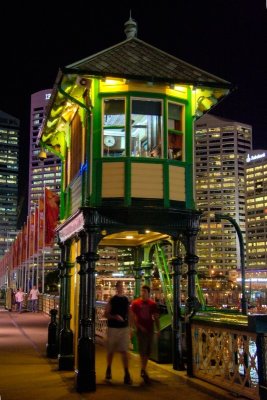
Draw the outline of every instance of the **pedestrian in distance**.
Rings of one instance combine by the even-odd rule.
[[[35,285],[33,285],[32,289],[31,289],[29,294],[29,298],[31,305],[30,309],[31,309],[32,312],[37,312],[38,310],[38,301],[39,291]]]
[[[112,380],[112,363],[115,351],[121,353],[122,361],[124,369],[124,384],[132,385],[132,380],[129,371],[129,355],[128,357],[130,334],[129,330],[130,308],[130,303],[128,299],[124,294],[122,281],[118,281],[115,286],[117,293],[112,297],[110,299],[106,306],[104,315],[107,319],[107,323],[108,327],[107,332],[107,359],[106,380]]]
[[[22,288],[20,287],[17,291],[15,295],[16,302],[17,306],[17,312],[22,312],[24,297],[24,293]]]
[[[148,374],[146,370],[148,361],[151,351],[151,347],[153,339],[154,329],[154,323],[156,327],[156,332],[159,337],[160,333],[160,329],[159,314],[157,305],[154,301],[150,299],[150,287],[144,284],[141,289],[141,294],[140,298],[134,300],[131,305],[131,309],[135,326],[141,365],[141,376],[145,383],[150,383],[150,379]]]

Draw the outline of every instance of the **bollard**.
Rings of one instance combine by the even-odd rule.
[[[57,323],[56,319],[57,311],[56,309],[51,309],[50,311],[51,321],[48,325],[48,342],[46,346],[46,351],[47,357],[52,358],[56,358],[58,354],[57,337]]]

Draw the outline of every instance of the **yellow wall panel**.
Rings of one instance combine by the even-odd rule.
[[[181,201],[185,201],[185,169],[181,167],[175,166],[169,166],[169,198],[170,200]]]
[[[109,197],[124,197],[124,162],[117,162],[107,163],[102,164],[102,198]]]
[[[146,163],[132,163],[131,184],[131,196],[139,198],[152,198],[163,199],[163,166],[159,164]]]

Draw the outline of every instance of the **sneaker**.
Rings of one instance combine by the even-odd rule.
[[[105,379],[108,380],[112,379],[111,368],[109,367],[107,367],[106,372]]]
[[[129,373],[125,373],[124,380],[124,384],[130,385],[132,384],[132,380],[130,375]]]
[[[145,370],[141,370],[141,376],[146,384],[150,383],[150,379],[146,371]]]

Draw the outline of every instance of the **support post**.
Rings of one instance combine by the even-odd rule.
[[[48,342],[46,346],[46,351],[47,357],[52,358],[56,358],[58,353],[57,338],[57,324],[56,319],[57,311],[56,309],[52,309],[51,308],[50,313],[51,320],[48,326]]]
[[[63,264],[64,268],[63,282],[64,286],[64,297],[62,310],[63,314],[62,316],[63,324],[62,328],[59,333],[59,353],[58,357],[59,363],[59,370],[73,370],[74,363],[73,344],[73,333],[70,327],[70,321],[72,317],[70,313],[70,307],[71,285],[71,276],[70,272],[74,265],[74,264],[70,262],[70,249],[71,243],[68,242],[66,243],[67,249],[66,253],[67,259]]]
[[[172,329],[173,339],[173,369],[181,371],[186,369],[185,368],[183,360],[182,345],[182,328],[181,305],[181,291],[180,287],[181,283],[181,268],[183,261],[181,257],[173,257],[171,261],[173,270],[172,274],[173,280],[173,325]]]
[[[93,225],[87,227],[86,231],[81,231],[81,255],[77,257],[77,261],[80,265],[80,279],[79,316],[80,324],[78,344],[78,351],[76,375],[76,388],[78,392],[92,392],[96,390],[95,354],[95,264],[99,257],[97,253],[97,246],[101,238],[100,229]]]
[[[140,295],[141,284],[142,276],[142,270],[140,256],[140,250],[137,246],[137,248],[134,248],[134,263],[133,267],[134,273],[135,283],[134,298],[138,298]]]
[[[199,228],[199,220],[197,221],[192,220],[191,225],[188,229],[185,235],[186,243],[186,255],[184,260],[188,267],[188,297],[186,301],[185,329],[186,333],[187,362],[187,375],[191,377],[193,376],[193,352],[192,345],[191,322],[190,320],[196,311],[200,309],[200,303],[197,298],[195,293],[196,293],[195,285],[196,265],[199,258],[195,255],[196,247],[196,239]]]

